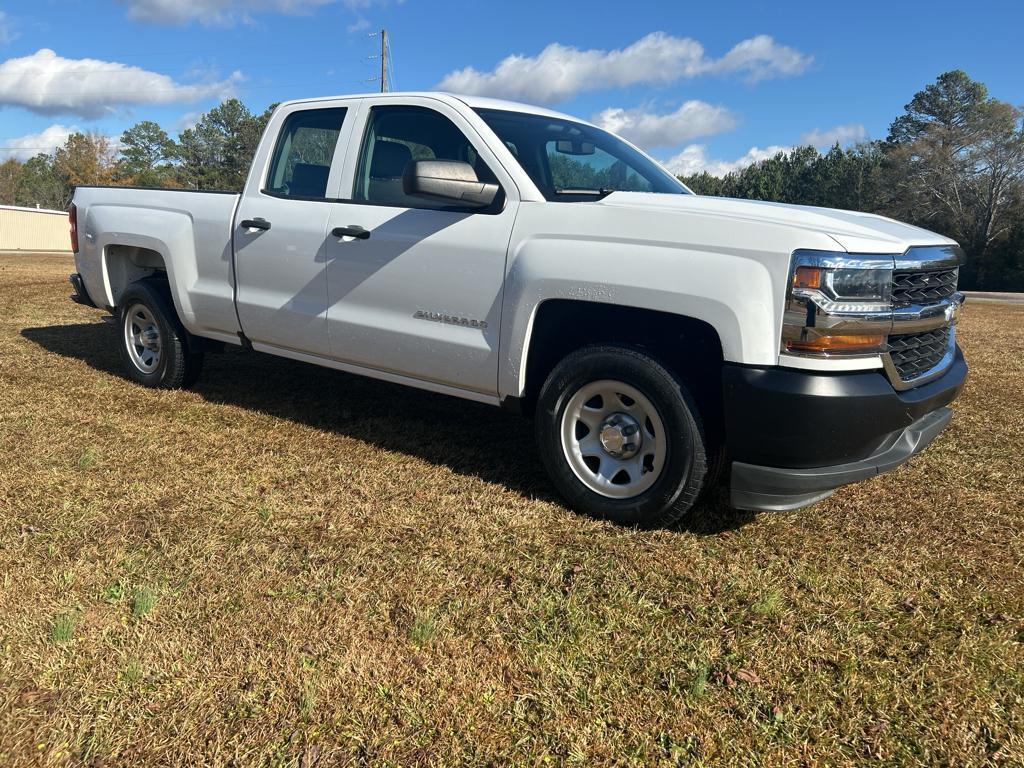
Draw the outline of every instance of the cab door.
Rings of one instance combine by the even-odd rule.
[[[451,106],[429,97],[409,97],[400,103],[388,98],[366,98],[348,158],[341,199],[330,209],[327,323],[332,353],[337,360],[491,396],[497,392],[498,342],[507,251],[518,204],[518,190],[472,126]],[[404,194],[402,176],[407,164],[414,159],[460,160],[472,164],[480,181],[497,182],[501,188],[496,204],[488,209],[461,209]]]
[[[234,252],[238,316],[243,332],[255,347],[270,351],[289,350],[323,356],[331,355],[326,326],[328,306],[326,232],[341,176],[341,168],[359,100],[337,100],[290,105],[274,114],[265,137],[276,137],[275,141],[263,140],[235,217]]]

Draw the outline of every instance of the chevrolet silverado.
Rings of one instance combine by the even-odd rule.
[[[842,485],[890,471],[921,450],[946,426],[968,371],[954,335],[963,296],[956,290],[960,248],[943,236],[873,214],[698,196],[649,157],[610,132],[560,113],[508,102],[433,92],[300,100],[281,104],[270,119],[241,194],[200,191],[78,187],[69,212],[77,272],[71,276],[77,301],[116,313],[120,350],[128,375],[145,386],[177,388],[195,383],[204,355],[228,344],[504,407],[533,416],[540,455],[558,491],[577,510],[628,525],[665,525],[688,513],[707,490],[728,482],[734,507],[783,511],[812,504]]]

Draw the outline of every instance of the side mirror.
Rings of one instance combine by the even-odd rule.
[[[497,184],[480,182],[472,165],[461,161],[433,160],[409,161],[405,168],[402,179],[404,194],[475,208],[483,208],[492,204],[497,196],[499,188]]]

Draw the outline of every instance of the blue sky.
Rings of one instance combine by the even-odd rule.
[[[93,130],[115,137],[136,120],[156,120],[173,135],[225,95],[236,95],[255,111],[282,99],[375,90],[377,39],[368,33],[386,26],[392,41],[395,86],[402,90],[449,88],[543,103],[618,130],[682,173],[705,168],[720,173],[770,152],[805,142],[818,144],[881,137],[912,94],[947,69],[961,68],[988,85],[993,95],[1016,104],[1024,102],[1019,39],[1024,23],[1024,2],[971,2],[708,2],[531,2],[504,3],[406,0],[2,0],[0,16],[0,157],[26,156],[62,141],[70,129]]]

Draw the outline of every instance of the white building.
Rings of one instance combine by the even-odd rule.
[[[0,251],[47,252],[70,252],[71,248],[68,218],[66,212],[53,210],[7,206],[0,206]]]

